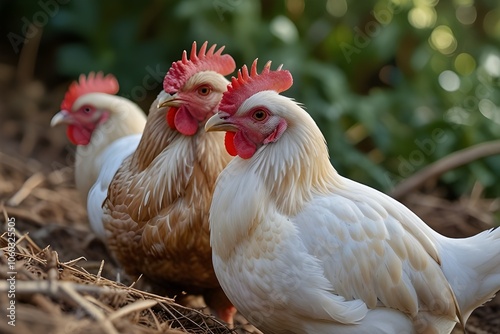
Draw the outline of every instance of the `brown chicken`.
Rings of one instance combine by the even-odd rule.
[[[223,93],[229,82],[224,77],[235,70],[235,62],[229,54],[222,54],[223,46],[215,52],[216,44],[208,50],[206,41],[197,55],[194,42],[189,60],[185,50],[181,60],[173,63],[164,80],[164,90],[169,94],[159,98],[158,109],[150,112],[141,140],[136,151],[122,163],[109,187],[108,195],[103,205],[104,211],[103,220],[109,249],[130,276],[136,277],[142,274],[149,281],[169,291],[184,291],[191,294],[203,294],[206,303],[221,320],[231,323],[235,310],[221,289],[213,270],[209,237],[208,214],[216,178],[232,157],[225,151],[223,133],[206,133],[203,128],[206,120],[216,112]]]

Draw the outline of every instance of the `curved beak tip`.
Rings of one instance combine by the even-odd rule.
[[[221,118],[221,115],[218,113],[209,118],[205,125],[205,130],[206,132],[215,131],[236,131],[237,129],[232,123],[228,122],[225,118]]]
[[[61,111],[54,115],[50,123],[51,127],[52,127],[65,123],[67,120],[68,115],[67,111],[63,110],[61,110]]]
[[[166,107],[179,107],[180,105],[180,101],[175,98],[177,98],[177,94],[172,95],[164,91],[161,91],[159,95],[157,106],[158,109]]]

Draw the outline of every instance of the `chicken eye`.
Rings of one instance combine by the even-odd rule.
[[[208,86],[200,86],[198,89],[198,94],[203,95],[201,96],[206,96],[211,92],[211,88]]]
[[[83,110],[83,112],[87,114],[91,112],[91,108],[89,107],[84,107]]]
[[[267,116],[267,113],[263,110],[259,109],[255,111],[254,112],[252,116],[255,120],[260,121],[264,120]]]

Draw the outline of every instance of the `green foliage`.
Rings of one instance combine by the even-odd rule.
[[[189,49],[193,40],[226,45],[226,50],[234,56],[238,65],[249,64],[258,56],[261,68],[269,58],[276,68],[281,63],[294,75],[294,86],[285,94],[302,103],[317,121],[328,142],[332,161],[341,174],[387,191],[400,181],[428,164],[457,150],[482,142],[498,138],[500,127],[500,11],[495,0],[457,0],[448,2],[428,0],[382,0],[370,2],[336,0],[320,1],[286,0],[275,2],[248,0],[104,1],[63,1],[44,29],[44,46],[55,40],[65,40],[56,48],[58,75],[75,78],[78,74],[96,70],[114,73],[120,81],[122,94],[134,98],[146,108],[148,100],[138,93],[134,97],[134,89],[142,85],[151,68],[160,68],[165,73],[171,62],[180,58],[182,50]],[[499,157],[492,157],[445,174],[442,180],[458,194],[468,191],[476,179],[486,187],[490,196],[500,196]],[[23,14],[29,18],[40,9],[39,3],[17,2],[7,5],[10,11]],[[153,89],[146,89],[148,94],[155,96],[161,87],[159,82]]]

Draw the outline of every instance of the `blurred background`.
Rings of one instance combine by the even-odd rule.
[[[233,55],[239,68],[259,57],[261,68],[268,59],[276,66],[282,64],[294,75],[294,86],[284,94],[301,102],[316,120],[327,139],[333,164],[340,173],[386,192],[427,165],[458,150],[500,138],[500,9],[497,0],[384,0],[363,2],[342,0],[307,1],[303,0],[258,1],[251,0],[111,1],[46,0],[34,1],[1,0],[0,5],[0,110],[1,150],[19,152],[26,156],[32,156],[51,166],[69,165],[72,148],[64,137],[64,129],[49,129],[49,119],[57,111],[67,85],[81,73],[99,70],[116,75],[120,83],[120,94],[134,100],[146,110],[161,88],[162,78],[172,62],[179,59],[183,49],[190,49],[192,41],[215,43],[226,46],[226,51]],[[500,155],[482,159],[445,173],[438,181],[447,197],[454,198],[471,191],[478,183],[487,197],[498,197],[500,193]]]

